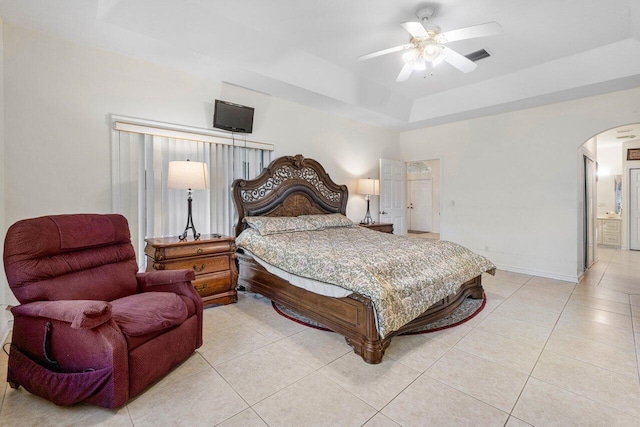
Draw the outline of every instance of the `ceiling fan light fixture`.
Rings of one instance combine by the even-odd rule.
[[[416,49],[411,49],[403,54],[403,59],[406,64],[412,64],[417,60],[420,55],[419,51]]]
[[[439,57],[441,53],[441,49],[440,46],[434,43],[427,43],[424,47],[422,51],[422,56],[425,60],[429,61],[433,61]]]
[[[429,22],[429,20],[436,12],[435,6],[424,6],[416,11],[419,21],[404,22],[400,24],[411,36],[409,43],[385,49],[358,57],[359,61],[373,58],[397,52],[403,52],[404,65],[396,78],[396,82],[404,82],[409,78],[414,70],[425,70],[429,67],[433,68],[442,62],[446,62],[453,67],[464,73],[473,72],[477,67],[474,61],[490,56],[484,49],[467,55],[463,55],[448,47],[447,43],[457,41],[497,35],[503,31],[500,24],[494,21],[442,32],[440,27]]]

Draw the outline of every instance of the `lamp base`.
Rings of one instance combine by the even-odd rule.
[[[367,211],[364,219],[359,223],[364,225],[375,224],[375,222],[372,218],[370,214],[370,200],[371,199],[367,198]]]
[[[192,225],[191,227],[187,227],[182,234],[178,236],[179,241],[187,241],[188,230],[191,229],[193,229],[194,238],[193,240],[195,241],[199,240],[200,236],[200,233],[196,233],[195,229]]]
[[[183,233],[178,237],[179,241],[187,241],[188,232],[190,229],[193,231],[194,241],[199,240],[201,234],[197,232],[193,223],[192,214],[192,202],[191,191],[189,191],[188,196],[188,217],[186,227]]]

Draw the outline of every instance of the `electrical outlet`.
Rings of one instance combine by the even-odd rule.
[[[486,244],[484,248],[485,252],[489,252],[489,248]]]
[[[451,200],[451,206],[455,206],[455,200]]]

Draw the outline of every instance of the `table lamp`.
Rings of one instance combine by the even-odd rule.
[[[361,224],[373,224],[376,222],[372,220],[370,213],[370,197],[373,195],[379,195],[379,180],[367,178],[368,179],[359,179],[357,193],[365,195],[365,198],[367,202],[367,211],[365,216]]]
[[[188,160],[186,161],[170,161],[168,171],[168,188],[173,189],[177,189],[188,190],[188,213],[187,224],[183,234],[179,236],[179,241],[186,241],[189,228],[193,231],[194,240],[198,240],[200,236],[196,231],[192,217],[192,190],[209,189],[209,183],[207,169],[207,164],[200,162],[192,162]]]

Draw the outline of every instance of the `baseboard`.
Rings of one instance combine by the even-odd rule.
[[[0,305],[0,347],[5,343],[12,326],[12,320],[13,322],[12,316],[6,314],[6,306]]]
[[[573,276],[566,275],[537,270],[510,266],[506,265],[499,265],[498,263],[497,268],[502,270],[541,277],[570,282],[574,283],[578,283],[579,279],[577,274]]]
[[[1,348],[2,347],[7,340],[10,330],[9,326],[8,328],[8,322],[7,325],[4,330],[2,330],[0,329],[1,332],[0,337],[2,345],[0,346]],[[0,351],[1,349],[0,347]]]

